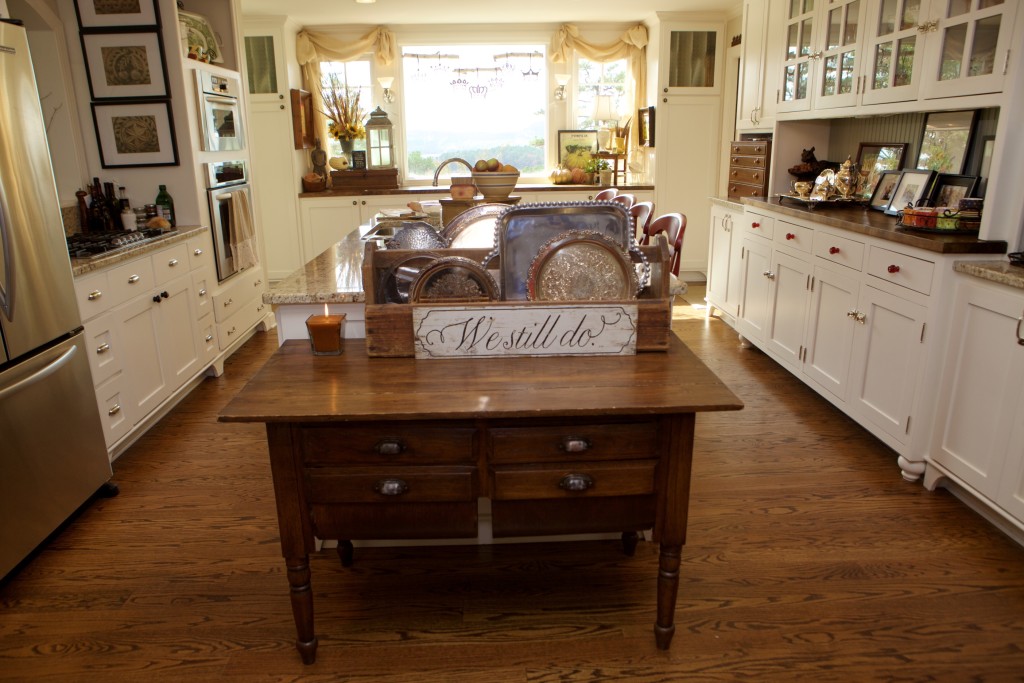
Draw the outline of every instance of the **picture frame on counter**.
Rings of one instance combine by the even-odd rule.
[[[95,131],[100,155],[101,167],[106,168],[173,166],[179,165],[179,159],[170,100],[142,101],[95,102],[91,104]]]
[[[638,110],[638,145],[642,147],[655,148],[655,107],[654,105]]]
[[[578,168],[584,168],[587,162],[599,151],[598,136],[598,130],[559,130],[557,134],[558,146],[558,162],[561,167],[569,169]]]
[[[78,23],[83,32],[87,32],[91,29],[108,29],[114,27],[159,27],[161,23],[158,0],[133,0],[129,2],[122,0],[73,0]]]
[[[869,207],[874,210],[881,211],[886,211],[892,198],[893,193],[899,181],[902,172],[898,170],[887,170],[881,172],[879,179],[876,183],[869,200]]]
[[[889,204],[885,210],[885,214],[894,216],[909,206],[919,206],[922,200],[927,199],[933,183],[935,172],[931,170],[903,170],[892,193]]]
[[[312,149],[315,145],[313,121],[312,96],[310,92],[299,89],[291,89],[290,91],[294,149],[298,150],[305,149]]]
[[[168,96],[168,80],[161,33],[157,28],[151,30],[131,32],[96,32],[82,33],[80,37],[90,93],[93,100],[120,100],[132,98],[164,98]]]
[[[874,199],[875,190],[884,172],[889,171],[899,171],[903,166],[903,161],[908,144],[904,143],[872,142],[863,142],[859,144],[856,160],[856,164],[860,177],[861,197]]]
[[[938,174],[934,182],[930,198],[930,204],[935,207],[950,207],[954,209],[958,208],[960,199],[973,196],[978,184],[979,176],[952,174]]]
[[[918,170],[931,170],[938,173],[957,174],[963,173],[977,111],[973,110],[966,111],[934,112],[927,114],[919,150],[919,157],[916,166]]]

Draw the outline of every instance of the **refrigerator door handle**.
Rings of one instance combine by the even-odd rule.
[[[0,401],[30,386],[39,382],[53,374],[59,370],[69,362],[74,356],[77,350],[77,346],[71,346],[67,351],[44,367],[30,376],[23,379],[0,391]]]
[[[11,232],[8,227],[9,221],[6,196],[3,184],[0,178],[0,256],[2,256],[2,280],[0,280],[0,309],[8,320],[13,320],[14,300],[14,248],[11,242]]]

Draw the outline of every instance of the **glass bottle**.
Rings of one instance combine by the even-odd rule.
[[[173,199],[167,191],[165,185],[161,184],[159,187],[159,191],[154,203],[157,205],[160,215],[170,223],[173,228],[175,225]]]

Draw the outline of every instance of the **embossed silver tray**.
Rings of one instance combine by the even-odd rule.
[[[424,268],[442,256],[436,252],[423,252],[411,255],[395,263],[381,275],[378,298],[381,299],[376,303],[408,303],[410,291],[413,283]]]
[[[490,248],[494,243],[494,232],[498,217],[509,208],[509,204],[498,204],[484,203],[470,208],[455,216],[440,233],[448,242],[451,248]]]
[[[596,232],[572,230],[558,235],[543,246],[531,264],[527,286],[528,299],[538,301],[593,301],[631,299],[637,296],[639,288],[638,279],[629,255],[612,239]]]
[[[498,297],[498,287],[493,277],[477,262],[467,258],[458,256],[447,256],[435,260],[421,270],[412,286],[409,295],[409,303],[434,303],[446,301],[496,301]]]
[[[425,249],[446,248],[448,244],[447,240],[437,232],[433,226],[423,221],[403,221],[401,228],[396,231],[394,236],[385,242],[385,246],[389,249]]]

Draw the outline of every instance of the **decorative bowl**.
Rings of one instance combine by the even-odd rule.
[[[520,175],[519,173],[494,172],[473,172],[472,178],[479,192],[485,199],[494,200],[507,199],[515,187]]]

